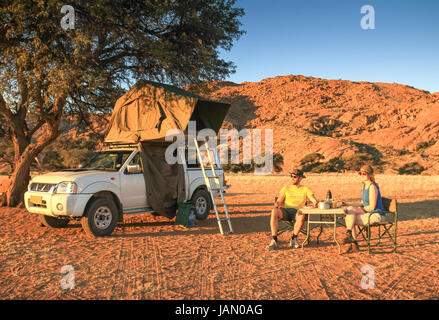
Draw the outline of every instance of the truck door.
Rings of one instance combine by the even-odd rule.
[[[140,164],[140,171],[133,173],[128,172],[127,168],[125,168],[121,175],[121,191],[123,206],[125,210],[129,210],[145,208],[148,206],[147,203],[145,183],[143,173],[143,167],[140,155],[137,151],[135,156],[131,160],[128,165]]]

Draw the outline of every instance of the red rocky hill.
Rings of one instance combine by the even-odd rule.
[[[439,94],[417,89],[409,86],[399,84],[360,82],[341,80],[329,80],[310,77],[291,75],[265,79],[259,82],[246,82],[239,84],[228,82],[213,82],[208,84],[207,94],[213,99],[231,103],[231,108],[225,121],[237,129],[248,128],[270,128],[274,130],[274,152],[281,153],[285,160],[286,168],[297,165],[305,155],[315,152],[323,154],[326,160],[336,157],[347,157],[365,147],[380,153],[384,164],[383,171],[387,173],[395,173],[396,169],[407,163],[416,161],[427,169],[424,173],[439,175]],[[424,147],[420,148],[420,143],[424,143]]]

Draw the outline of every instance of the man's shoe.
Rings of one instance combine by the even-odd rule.
[[[295,248],[296,249],[300,247],[300,246],[296,238],[290,240],[290,244],[289,244],[291,248]]]
[[[278,249],[278,242],[273,239],[272,240],[268,246],[267,248],[270,250],[274,250]]]

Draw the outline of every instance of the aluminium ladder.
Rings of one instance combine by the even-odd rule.
[[[208,191],[211,197],[212,203],[213,204],[220,232],[222,235],[226,234],[233,233],[233,230],[228,211],[225,201],[224,196],[224,190],[223,186],[215,172],[215,167],[212,160],[211,153],[212,151],[209,147],[207,141],[205,143],[206,148],[208,157],[208,163],[210,166],[213,176],[208,176],[206,172],[204,162],[201,156],[200,149],[198,145],[197,138],[194,139],[196,151],[200,164]],[[221,199],[223,205],[226,218],[220,218],[216,202],[215,201],[215,191],[218,191],[220,193]],[[229,232],[224,233],[222,226],[222,221],[227,221],[229,228]],[[214,186],[212,186],[211,180],[215,181],[214,182]]]

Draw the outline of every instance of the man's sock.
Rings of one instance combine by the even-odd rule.
[[[273,239],[277,242],[278,242],[278,240],[277,236],[272,236]]]

